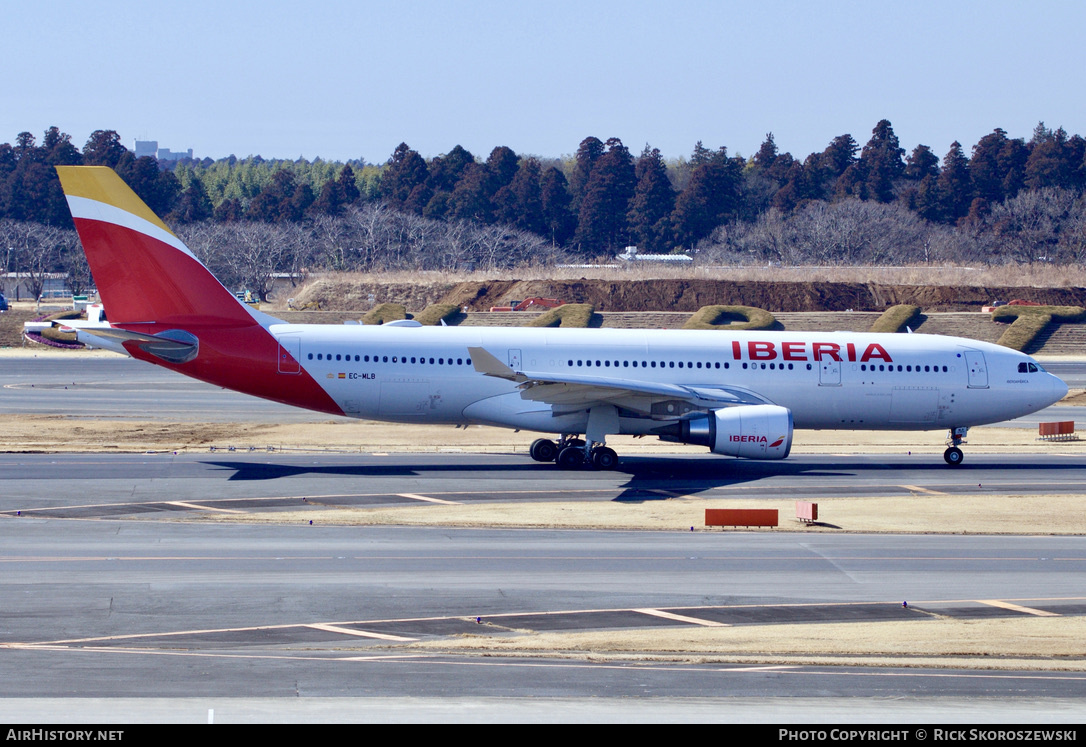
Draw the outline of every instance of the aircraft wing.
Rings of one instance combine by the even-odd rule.
[[[550,404],[565,409],[583,409],[596,404],[611,404],[647,414],[675,417],[690,409],[713,409],[731,406],[772,403],[754,392],[737,387],[719,386],[694,386],[645,381],[616,376],[611,377],[571,373],[516,371],[481,347],[468,347],[473,365],[477,372],[519,383],[522,399]],[[680,409],[659,408],[667,403],[688,405]]]

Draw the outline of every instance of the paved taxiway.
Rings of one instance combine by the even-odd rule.
[[[1069,720],[1086,715],[1086,673],[562,660],[435,654],[404,648],[410,643],[505,629],[572,631],[776,622],[869,622],[892,620],[1086,614],[1086,537],[894,536],[361,527],[220,525],[184,521],[212,510],[273,511],[299,507],[303,495],[315,505],[384,505],[443,497],[466,501],[578,499],[637,502],[660,499],[679,486],[691,494],[735,490],[741,494],[862,490],[909,466],[862,458],[800,457],[784,472],[719,470],[748,464],[710,457],[629,459],[621,473],[570,473],[501,455],[155,455],[4,455],[0,460],[0,658],[8,675],[0,679],[0,697],[206,698],[223,716],[228,698],[331,697],[512,698],[537,707],[540,698],[649,698],[645,711],[601,702],[590,714],[556,701],[551,718],[715,719],[698,698],[737,698],[751,719],[780,707],[745,699],[821,695],[825,708],[807,711],[810,721],[834,713],[834,698],[869,698],[849,719],[886,717],[883,698],[903,698],[928,717],[944,707],[934,696],[968,699],[961,719],[999,721],[1007,716]],[[1086,483],[1079,464],[1007,464],[977,456],[970,469],[988,481]],[[929,460],[908,472],[908,482],[966,491],[971,483]],[[511,699],[490,707],[536,718]],[[250,719],[267,712],[265,700],[244,707]],[[446,719],[448,707],[438,699],[429,714]],[[468,721],[490,712],[467,709],[460,715]],[[718,717],[736,719],[735,707],[724,707]]]
[[[821,696],[807,718],[843,713],[846,720],[865,720],[887,698],[904,698],[920,712],[967,720],[1036,719],[1082,720],[1086,675],[1075,673],[587,661],[438,655],[402,648],[403,639],[433,640],[493,627],[572,630],[793,621],[880,621],[936,614],[953,617],[1086,614],[1086,537],[833,535],[220,525],[182,521],[211,507],[269,511],[297,507],[302,495],[323,505],[390,505],[431,498],[465,501],[642,501],[664,499],[676,491],[701,496],[907,494],[909,486],[953,494],[982,491],[1086,492],[1086,467],[1068,458],[970,455],[964,467],[950,471],[938,457],[799,456],[776,464],[705,458],[634,457],[614,473],[566,473],[510,455],[308,455],[217,453],[177,455],[0,455],[0,649],[2,698],[206,698],[222,712],[233,697],[265,698],[406,696],[476,702],[499,697],[504,713],[520,704],[556,703],[548,718],[577,713],[589,721],[607,715],[560,704],[595,698],[636,698],[655,719],[714,718],[702,699],[719,698],[773,719],[771,697]],[[203,410],[222,420],[326,418],[207,387],[125,359],[97,359],[104,363],[61,370],[0,366],[0,413],[61,411],[169,419]],[[714,712],[736,721],[734,709]],[[637,719],[627,707],[616,718]],[[835,697],[852,699],[844,712]]]
[[[427,500],[466,503],[552,501],[557,500],[641,502],[684,496],[703,498],[747,497],[908,496],[925,492],[951,495],[1028,494],[1086,494],[1086,466],[1080,457],[1053,455],[1020,457],[1004,454],[972,454],[960,468],[948,468],[937,454],[886,456],[797,455],[781,462],[740,461],[712,455],[625,457],[615,472],[566,471],[533,462],[524,455],[464,454],[298,454],[220,451],[201,454],[0,454],[0,512],[67,518],[89,518],[190,510],[171,506],[170,501],[197,501],[212,509],[297,509],[305,497],[309,505],[363,507],[417,504]]]
[[[51,353],[35,357],[7,357],[0,360],[0,413],[23,413],[65,415],[70,417],[121,418],[183,422],[320,422],[328,420],[330,416],[262,400],[209,385],[139,361],[112,355],[64,357]],[[1060,377],[1072,388],[1086,388],[1086,361],[1053,361],[1045,364],[1046,369]],[[1034,427],[1039,420],[1075,419],[1082,408],[1055,406],[1036,414],[1004,423],[1011,426]]]
[[[801,696],[1003,696],[1082,699],[1086,694],[1086,674],[801,666],[516,659],[427,653],[402,647],[405,643],[500,629],[597,630],[789,621],[868,621],[1037,614],[1080,615],[1086,611],[1081,580],[1086,572],[1086,543],[1080,538],[829,536],[747,534],[195,525],[177,522],[40,520],[24,518],[3,520],[3,613],[0,619],[3,697],[276,697],[373,696],[466,697]],[[1013,610],[977,600],[1013,599]]]

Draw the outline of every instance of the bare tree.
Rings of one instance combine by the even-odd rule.
[[[845,265],[852,264],[889,264],[938,261],[936,235],[947,230],[924,221],[902,205],[847,199],[834,203],[814,202],[788,216],[776,209],[769,209],[752,223],[738,223],[718,228],[700,253],[702,261],[740,260],[798,265],[803,264]]]
[[[1060,238],[1065,227],[1070,228],[1082,218],[1081,198],[1070,190],[1048,187],[1042,189],[1026,191],[993,207],[985,225],[993,235],[997,256],[1014,261],[1029,263],[1040,261],[1052,262],[1060,259]]]
[[[63,271],[61,263],[65,248],[73,249],[79,246],[77,236],[73,230],[37,223],[5,219],[0,221],[0,245],[4,246],[8,261],[15,272],[25,274],[28,289],[34,298],[40,298],[48,275]]]

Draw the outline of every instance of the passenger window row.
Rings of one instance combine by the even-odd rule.
[[[920,365],[904,365],[897,364],[896,371],[901,372],[948,372],[948,366],[938,366],[924,365],[922,370]],[[887,371],[891,372],[895,371],[895,366],[891,365],[879,364],[877,368],[878,371]],[[876,371],[876,364],[861,364],[860,371]]]
[[[634,368],[725,369],[730,369],[730,362],[674,361],[651,361],[568,359],[568,367]],[[353,354],[353,362],[429,365],[471,365],[471,358],[461,358],[373,355]],[[948,366],[898,364],[895,369],[899,372],[948,372]],[[780,370],[794,370],[793,363],[754,363],[742,362],[743,369]],[[309,353],[308,360],[352,362],[352,354]],[[894,364],[860,364],[860,371],[894,372]],[[1035,372],[1039,369],[1035,364],[1022,362],[1018,367],[1019,372]],[[812,370],[812,364],[806,363],[806,370]]]
[[[768,370],[785,370],[785,365],[787,364],[781,363],[778,364],[768,363]],[[750,363],[749,366],[752,369],[756,369],[767,370],[767,364],[763,362],[764,363]],[[794,366],[790,362],[787,366],[787,370],[793,370]],[[812,365],[809,363],[806,364],[806,370],[812,370]],[[742,369],[748,369],[748,363],[744,362],[742,365]]]
[[[352,362],[395,363],[401,364],[436,365],[471,365],[471,358],[429,358],[423,357],[363,355],[355,354]],[[333,361],[333,353],[308,353],[308,360]],[[349,354],[334,354],[334,361],[351,362],[353,357]]]
[[[625,360],[621,361],[569,359],[567,363],[568,367],[627,367],[639,368],[670,368],[709,369],[714,368],[718,369],[722,367],[720,362],[713,362],[671,361],[633,361]],[[722,368],[729,369],[729,363],[725,362]]]

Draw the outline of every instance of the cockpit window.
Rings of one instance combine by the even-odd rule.
[[[1020,362],[1018,365],[1018,373],[1035,373],[1042,370],[1038,364],[1031,362]]]

